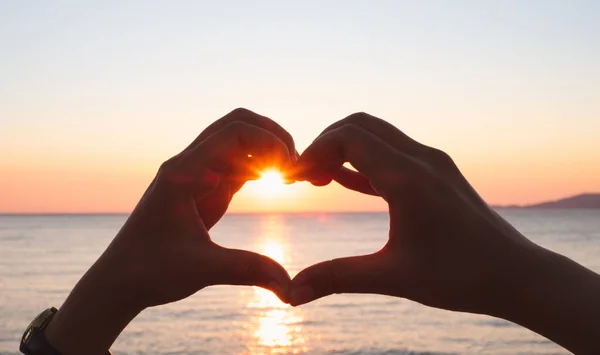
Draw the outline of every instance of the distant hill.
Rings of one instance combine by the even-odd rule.
[[[504,206],[498,206],[496,207],[511,208],[526,208],[549,209],[600,209],[600,193],[587,193],[561,199],[528,205],[516,206],[518,205]]]

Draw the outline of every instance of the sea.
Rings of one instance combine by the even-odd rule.
[[[283,304],[271,292],[255,287],[218,286],[205,289],[182,301],[145,310],[123,332],[112,347],[113,354],[343,354],[360,355],[523,354],[569,354],[565,350],[543,337],[510,322],[492,317],[439,310],[403,299],[374,295],[335,295],[296,308]],[[60,306],[75,283],[104,250],[126,219],[127,215],[2,215],[0,219],[0,354],[17,354],[20,336],[32,318],[49,306]],[[313,263],[333,258],[374,252],[383,246],[387,239],[389,216],[385,213],[316,213],[312,214],[228,214],[210,231],[214,241],[228,247],[242,248],[266,254],[282,263],[292,276]],[[500,209],[499,213],[536,243],[567,256],[600,273],[600,210],[538,210]]]

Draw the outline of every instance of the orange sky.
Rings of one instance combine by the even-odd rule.
[[[0,166],[0,213],[60,213],[130,212],[153,177],[157,164],[137,160],[133,157],[111,163],[101,159],[63,160],[41,155],[41,161],[24,159],[7,165],[5,158]],[[550,158],[523,155],[518,159],[490,157],[489,161],[457,161],[476,189],[491,203],[498,204],[527,203],[562,197],[586,191],[600,191],[600,163],[594,153],[586,155],[554,155]],[[250,182],[234,199],[230,211],[241,212],[283,211],[287,212],[310,211],[360,211],[385,210],[386,204],[380,199],[348,191],[334,183],[327,187],[314,187],[305,182],[282,187],[276,192],[266,193]]]

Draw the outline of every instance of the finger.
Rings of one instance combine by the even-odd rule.
[[[285,143],[271,132],[256,126],[239,121],[233,121],[207,138],[198,145],[186,153],[188,164],[198,166],[205,164],[213,171],[227,175],[239,185],[247,180],[257,178],[262,169],[273,168],[284,170],[288,169],[291,163],[290,153]]]
[[[385,272],[385,266],[380,254],[376,253],[369,255],[343,258],[322,262],[311,266],[301,271],[291,282],[289,292],[289,303],[294,306],[301,305],[331,294],[340,293],[383,293],[382,282]]]
[[[363,112],[359,112],[351,115],[341,120],[334,123],[325,129],[321,134],[323,134],[347,124],[354,124],[372,133],[391,146],[406,154],[416,157],[424,153],[429,147],[422,144],[411,138],[393,125],[381,119]]]
[[[295,144],[293,139],[289,132],[288,132],[276,122],[266,117],[243,108],[237,108],[232,111],[220,119],[208,126],[184,151],[190,150],[199,144],[207,138],[224,127],[235,121],[239,121],[259,127],[272,133],[285,143],[290,153],[295,153],[296,151]]]
[[[211,274],[209,278],[212,285],[238,285],[259,286],[273,291],[280,299],[285,300],[289,286],[290,278],[286,270],[278,263],[274,260],[262,255],[249,251],[225,248],[215,245],[215,249],[211,253],[209,260],[211,267]]]
[[[231,183],[237,187],[249,180],[258,178],[262,169],[270,167],[285,170],[291,165],[289,152],[286,145],[280,139],[270,132],[259,127],[238,121],[234,121],[213,134],[197,146],[166,161],[161,167],[156,180],[160,186],[168,188],[171,192],[186,193],[192,192],[195,198],[199,198],[213,191],[224,183]]]
[[[309,180],[310,183],[314,186],[326,186],[330,184],[333,180],[333,174],[329,172],[324,172],[320,174],[316,173],[312,174]]]
[[[283,179],[285,184],[292,184],[296,182],[296,180],[292,178],[291,177],[290,170],[286,171],[285,171],[283,175]],[[300,156],[299,152],[296,149],[294,153],[292,156],[292,163],[295,164],[298,160]]]
[[[352,190],[366,194],[375,196],[379,196],[377,192],[373,188],[370,183],[368,179],[358,172],[353,171],[344,167],[343,166],[340,170],[333,175],[333,179],[340,184],[345,187]]]
[[[324,133],[345,123],[354,124],[372,133],[396,149],[408,155],[412,158],[426,164],[435,169],[445,174],[458,178],[462,177],[457,167],[449,155],[442,151],[420,143],[410,137],[393,125],[377,117],[362,112],[350,115],[344,119],[333,124],[324,131]]]
[[[381,196],[385,198],[381,193],[387,186],[396,185],[402,182],[401,176],[414,165],[414,161],[407,156],[393,148],[371,133],[353,124],[347,124],[323,134],[308,147],[302,155],[294,168],[294,174],[296,178],[311,181],[317,176],[338,171],[344,162],[349,162],[364,176],[369,180],[373,187]]]
[[[342,166],[339,170],[331,172],[325,172],[321,174],[315,174],[310,176],[310,183],[316,186],[325,186],[329,184],[334,180],[344,187],[359,192],[375,196],[379,196],[377,192],[373,188],[370,183],[369,180],[359,173]]]

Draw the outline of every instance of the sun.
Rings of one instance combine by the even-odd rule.
[[[262,172],[260,178],[257,180],[252,182],[252,187],[250,188],[261,196],[270,197],[281,195],[286,185],[285,186],[284,180],[282,175],[279,171],[271,169]]]

